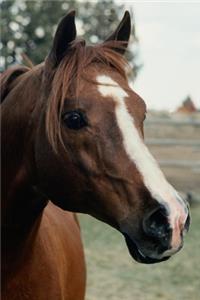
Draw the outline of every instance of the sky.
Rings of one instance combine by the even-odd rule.
[[[130,5],[134,10],[136,26],[136,30],[139,40],[139,60],[143,65],[134,84],[134,89],[145,101],[149,109],[164,110],[174,111],[187,96],[190,95],[196,105],[200,109],[200,1],[196,2],[172,1],[174,2],[154,1],[123,1],[128,9]]]

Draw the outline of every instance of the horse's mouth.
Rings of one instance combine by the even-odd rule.
[[[161,262],[166,260],[170,258],[170,256],[159,258],[154,258],[147,256],[144,255],[140,250],[135,241],[132,239],[126,234],[124,234],[124,235],[128,249],[130,254],[137,262],[145,264],[152,264]]]

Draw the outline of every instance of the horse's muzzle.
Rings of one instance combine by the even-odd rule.
[[[170,223],[170,217],[166,208],[163,204],[158,206],[143,216],[143,220],[136,226],[130,217],[122,221],[120,225],[120,232],[124,235],[127,246],[131,256],[137,261],[141,263],[149,264],[161,262],[166,260],[179,251],[183,246],[183,240],[184,234],[189,230],[190,220],[190,215],[188,206],[184,212],[184,219],[181,214],[179,218],[175,219],[174,223]]]
[[[148,256],[145,255],[140,249],[136,241],[135,241],[131,238],[125,233],[123,233],[123,234],[125,238],[126,243],[130,254],[137,262],[145,264],[152,264],[157,263],[168,260],[171,257],[169,256],[168,256],[160,258],[155,258]]]

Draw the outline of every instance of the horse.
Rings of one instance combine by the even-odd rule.
[[[167,180],[147,148],[144,141],[143,124],[146,113],[146,103],[130,88],[127,75],[128,65],[124,55],[127,48],[131,30],[130,14],[127,10],[117,28],[103,42],[96,45],[86,45],[84,40],[76,37],[75,11],[71,11],[62,19],[57,28],[50,51],[44,62],[32,68],[17,66],[7,70],[1,77],[2,156],[2,299],[15,300],[23,299],[38,300],[48,299],[83,300],[85,294],[86,270],[79,223],[75,213],[88,214],[108,224],[120,232],[124,238],[130,255],[138,262],[146,264],[158,263],[166,260],[182,248],[184,234],[188,231],[190,220],[189,209],[187,204]]]

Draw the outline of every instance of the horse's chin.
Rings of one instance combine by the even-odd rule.
[[[154,258],[147,256],[144,255],[140,250],[135,242],[126,234],[124,234],[125,240],[130,254],[137,262],[145,264],[151,264],[160,263],[160,262],[168,260],[171,257],[169,256],[161,258]]]

